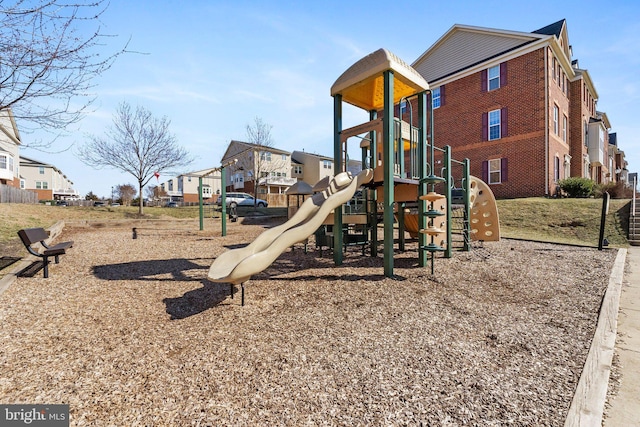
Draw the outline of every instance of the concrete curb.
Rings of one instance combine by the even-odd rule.
[[[617,331],[617,319],[625,265],[627,249],[619,249],[612,271],[607,289],[603,298],[600,312],[594,337],[565,422],[565,427],[582,426],[601,426],[602,422]]]

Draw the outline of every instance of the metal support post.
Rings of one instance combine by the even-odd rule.
[[[390,69],[384,72],[384,95],[383,130],[383,142],[384,176],[383,181],[384,203],[383,212],[384,234],[384,273],[385,277],[393,277],[394,259],[393,261],[394,249],[394,230],[393,226],[394,220],[394,179],[393,175],[394,157],[394,122],[393,111],[394,73]]]
[[[199,229],[202,231],[204,228],[204,222],[203,201],[203,180],[201,175],[199,178],[199,188],[198,186],[199,192],[198,190],[199,196]]]
[[[343,171],[342,170],[342,145],[341,141],[342,121],[342,96],[338,94],[334,96],[334,176]],[[342,208],[342,206],[338,206],[334,211],[333,256],[335,265],[341,265],[343,261]]]
[[[445,178],[445,187],[446,207],[446,241],[445,258],[452,258],[452,232],[451,228],[452,222],[451,195],[451,182],[452,178],[451,167],[451,147],[448,145],[444,147],[444,167],[446,175]]]
[[[227,232],[226,227],[226,216],[227,212],[226,205],[226,171],[225,167],[221,167],[221,210],[222,208],[221,215],[221,232],[222,236],[226,236]]]
[[[419,180],[418,196],[427,194],[427,185],[424,179],[427,175],[427,169],[426,165],[427,157],[427,96],[426,92],[423,92],[418,95],[418,119],[419,123],[418,160],[419,168],[418,172],[420,181]],[[426,228],[427,221],[425,216],[427,201],[418,199],[418,229],[421,230]],[[420,267],[425,267],[427,264],[427,251],[420,250],[418,254]],[[427,243],[427,236],[423,233],[419,233],[418,240],[418,247],[424,247]]]

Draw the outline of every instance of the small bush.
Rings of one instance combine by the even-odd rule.
[[[608,192],[611,198],[615,199],[619,199],[630,198],[633,196],[633,191],[631,187],[627,187],[622,181],[615,183],[611,182],[606,184],[599,184],[594,187],[594,197],[603,197],[604,192]]]
[[[563,193],[568,197],[573,198],[583,198],[590,197],[593,193],[595,183],[591,179],[579,177],[571,177],[559,181],[558,184]]]

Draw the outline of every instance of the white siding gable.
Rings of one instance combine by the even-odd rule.
[[[411,65],[429,82],[433,82],[445,76],[459,71],[522,45],[547,37],[537,34],[485,29],[476,27],[466,27],[456,25]]]

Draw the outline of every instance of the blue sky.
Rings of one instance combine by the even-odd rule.
[[[549,1],[525,2],[481,1],[332,1],[172,1],[112,0],[102,19],[102,32],[118,36],[108,39],[105,50],[117,50],[130,38],[129,49],[138,52],[124,55],[96,83],[97,100],[92,113],[55,141],[48,153],[27,148],[21,154],[55,165],[73,181],[81,196],[91,191],[99,196],[109,197],[113,185],[136,183],[133,177],[111,169],[96,171],[83,164],[74,154],[74,148],[82,144],[88,134],[101,135],[110,123],[118,104],[124,101],[147,108],[156,116],[167,116],[171,121],[171,131],[196,159],[185,172],[218,166],[230,139],[246,140],[246,127],[257,117],[270,124],[275,147],[290,151],[301,149],[332,157],[333,103],[329,88],[343,72],[356,61],[379,48],[386,48],[410,64],[455,24],[530,32],[562,19],[567,19],[569,39],[581,67],[589,71],[599,95],[598,110],[606,112],[633,173],[640,169],[640,124],[638,106],[640,95],[640,3],[636,1]],[[347,127],[367,120],[365,113],[346,108],[343,126]],[[52,138],[48,135],[22,134],[25,145],[33,138]]]

